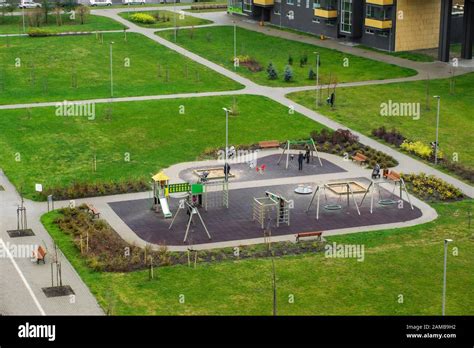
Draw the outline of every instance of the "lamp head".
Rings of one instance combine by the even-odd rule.
[[[440,99],[440,96],[436,95],[434,96],[433,97],[433,98]]]
[[[445,243],[447,244],[451,242],[453,242],[453,240],[451,239],[445,239]]]

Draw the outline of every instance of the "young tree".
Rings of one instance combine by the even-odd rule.
[[[293,72],[290,66],[288,64],[285,68],[284,75],[284,81],[287,82],[291,82],[293,78]]]
[[[59,26],[63,25],[62,24],[62,8],[58,5],[53,9],[56,19],[56,24]]]
[[[288,58],[288,65],[293,65],[293,56],[292,58],[291,53]]]
[[[85,24],[87,16],[88,16],[90,12],[89,7],[82,5],[78,5],[80,6],[76,7],[76,12],[78,15],[80,20],[80,24],[82,25]]]
[[[51,9],[51,6],[48,0],[43,0],[42,3],[42,7],[41,7],[43,11],[44,17],[44,23],[47,24],[48,24],[48,16]]]
[[[270,63],[267,68],[267,75],[270,80],[276,80],[278,77],[277,71],[276,70],[272,63]]]
[[[43,13],[41,8],[34,8],[29,11],[28,12],[28,16],[29,26],[32,27],[40,27],[41,23],[41,18],[42,20]]]

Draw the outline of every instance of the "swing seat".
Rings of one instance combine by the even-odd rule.
[[[324,204],[324,209],[331,211],[340,210],[342,209],[342,205],[338,204],[326,204],[325,206]]]
[[[378,204],[383,206],[387,206],[397,204],[397,201],[396,201],[392,199],[382,199],[378,201]]]

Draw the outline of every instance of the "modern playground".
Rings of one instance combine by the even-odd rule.
[[[153,190],[149,197],[107,203],[113,212],[134,234],[147,243],[180,249],[195,245],[200,248],[262,243],[268,239],[281,240],[320,239],[329,234],[358,232],[403,223],[412,223],[423,216],[423,203],[409,195],[402,178],[396,171],[382,168],[366,168],[363,158],[353,157],[348,159],[326,154],[320,154],[312,140],[307,141],[288,142],[276,148],[259,150],[246,157],[234,158],[235,151],[225,160],[178,164],[152,176]],[[292,149],[292,145],[304,146],[303,150]]]

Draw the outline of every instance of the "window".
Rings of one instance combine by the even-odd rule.
[[[287,0],[287,4],[290,5],[294,5],[294,0]]]
[[[374,35],[375,34],[375,30],[371,29],[367,29],[366,28],[365,33],[368,34]]]
[[[318,9],[320,8],[328,10],[336,10],[337,8],[337,0],[314,0],[313,5],[313,9]]]
[[[340,28],[341,32],[347,33],[351,33],[352,29],[352,0],[342,0],[341,3],[341,23]]]
[[[378,36],[384,37],[388,37],[388,32],[386,31],[379,31],[378,34]]]
[[[313,17],[313,18],[312,22],[318,24],[320,23],[320,19],[316,18],[318,17]]]
[[[299,8],[301,4],[301,0],[297,0],[297,5]]]
[[[310,2],[309,0],[306,0],[306,8],[309,8],[310,4],[309,6]]]
[[[382,7],[370,5],[367,5],[366,12],[366,18],[374,19],[379,20],[384,20],[391,19],[391,15],[392,7]]]
[[[279,8],[275,8],[274,10],[274,14],[277,15],[281,15],[280,9]]]
[[[250,12],[252,11],[252,0],[243,0],[243,11]]]

